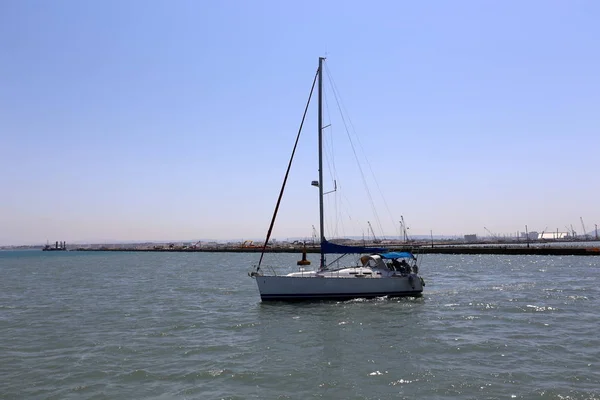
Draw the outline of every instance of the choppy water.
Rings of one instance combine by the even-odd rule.
[[[261,304],[255,282],[245,274],[258,255],[251,254],[0,252],[0,399],[450,399],[600,399],[600,291],[598,287],[600,257],[494,256],[427,255],[420,268],[427,284],[424,298],[295,304]],[[294,265],[298,255],[271,255],[287,264]]]

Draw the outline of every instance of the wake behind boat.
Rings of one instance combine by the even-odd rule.
[[[289,163],[258,265],[249,275],[256,279],[262,301],[279,300],[302,300],[333,299],[342,300],[358,298],[421,296],[424,284],[419,274],[416,257],[411,252],[390,252],[380,247],[350,246],[337,244],[326,240],[324,233],[323,176],[323,96],[322,92],[323,82],[323,66],[324,58],[320,57],[317,71]],[[319,180],[311,183],[319,188],[320,263],[316,270],[308,270],[302,265],[298,271],[278,276],[274,269],[271,275],[265,274],[262,262],[271,234],[284,191],[294,155],[315,85],[318,80],[318,128]],[[352,265],[339,267],[337,263],[341,257],[336,257],[333,263],[327,264],[327,254],[364,254]]]

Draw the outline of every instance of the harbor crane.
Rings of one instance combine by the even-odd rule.
[[[565,225],[565,227],[568,232],[572,237],[574,240],[576,237],[576,232],[571,223],[570,227],[569,227]]]
[[[565,228],[567,232],[567,236],[572,236],[573,232],[572,231],[570,227],[569,229],[569,227],[565,225]]]
[[[400,229],[402,232],[402,240],[404,243],[408,242],[408,229],[406,226],[406,222],[404,222],[404,217],[402,214],[400,217]]]
[[[371,224],[370,221],[367,221],[368,225],[373,236],[373,243],[380,243],[381,241],[382,240],[378,240],[373,229]]]
[[[497,240],[498,240],[498,239],[497,235],[493,234],[489,229],[484,226],[484,230],[487,231],[492,238],[492,239]]]
[[[402,232],[403,237],[403,241],[406,243],[408,240],[408,231],[407,233],[408,228],[407,228],[403,217],[401,214],[401,219],[400,224]]]
[[[582,234],[584,239],[587,239],[587,232],[582,217],[580,217],[581,224],[583,231],[583,233]]]

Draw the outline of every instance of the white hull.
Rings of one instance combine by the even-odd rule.
[[[335,277],[333,273],[323,274],[308,274],[301,276],[294,274],[286,276],[255,276],[262,301],[275,300],[299,300],[322,299],[334,299],[371,298],[384,296],[397,297],[411,296],[416,297],[421,296],[423,289],[422,282],[418,274],[388,276],[384,277],[377,276],[373,277]]]

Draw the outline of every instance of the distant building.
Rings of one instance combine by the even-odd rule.
[[[541,234],[539,238],[545,240],[555,240],[566,239],[570,237],[568,232],[543,232],[545,233]]]
[[[537,231],[534,231],[526,233],[522,232],[521,233],[521,238],[531,240],[538,240],[539,236],[539,234]]]
[[[475,234],[466,234],[468,235],[464,235],[464,238],[465,242],[476,242],[477,240],[477,235]]]

